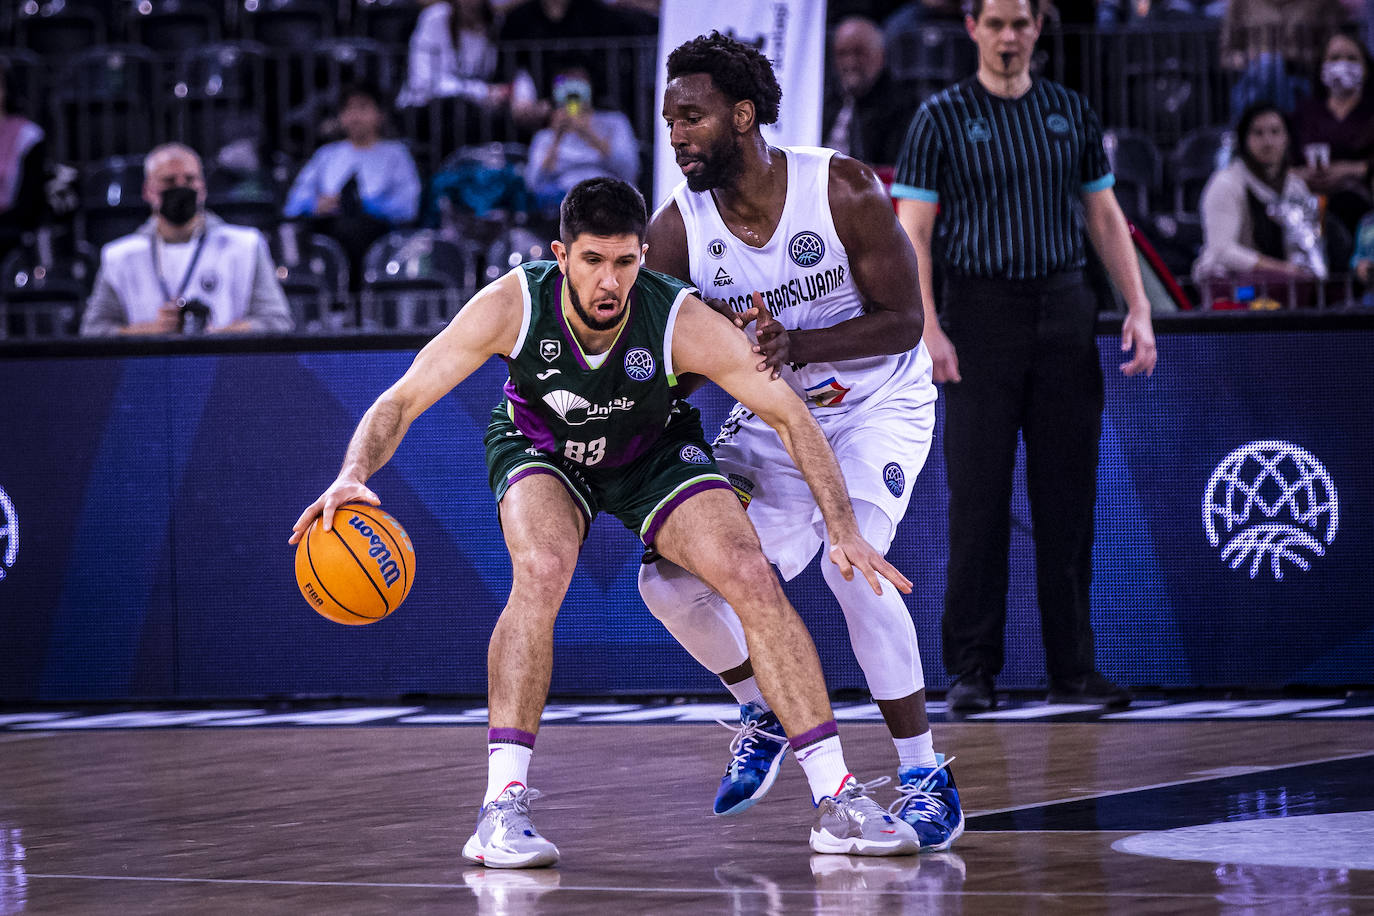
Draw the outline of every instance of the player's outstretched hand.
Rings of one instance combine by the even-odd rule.
[[[336,480],[315,502],[305,509],[293,527],[293,532],[287,543],[296,544],[303,537],[315,518],[323,513],[323,531],[331,530],[335,512],[339,506],[351,502],[362,502],[374,505],[380,505],[380,498],[364,484],[355,480],[341,479]]]
[[[755,334],[757,342],[753,347],[753,352],[761,355],[764,359],[756,368],[760,371],[771,371],[773,379],[779,378],[782,364],[789,362],[790,342],[787,329],[778,321],[764,305],[759,293],[756,290],[753,294],[754,307],[747,313],[755,316]]]
[[[856,569],[861,572],[876,594],[882,595],[881,579],[885,579],[904,594],[911,594],[912,582],[887,561],[884,556],[858,534],[849,539],[841,539],[832,545],[829,554],[830,560],[838,566],[842,576],[848,581],[852,580]]]

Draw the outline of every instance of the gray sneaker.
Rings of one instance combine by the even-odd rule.
[[[515,784],[508,788],[496,799],[482,809],[474,833],[464,846],[462,856],[467,862],[497,868],[530,868],[554,865],[560,860],[557,847],[539,834],[532,824],[529,813],[530,802],[541,795],[538,791]]]
[[[860,783],[851,776],[838,795],[824,797],[817,807],[816,821],[810,833],[810,847],[815,853],[844,855],[887,856],[915,854],[919,851],[919,839],[911,826],[893,816],[866,795],[868,791],[890,781],[889,777],[881,777],[868,783]]]

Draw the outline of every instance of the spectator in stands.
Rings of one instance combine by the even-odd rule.
[[[1098,0],[1095,12],[1095,23],[1099,29],[1133,28],[1163,23],[1187,24],[1208,20],[1221,20],[1228,4],[1225,0],[1124,0]]]
[[[1368,181],[1370,162],[1374,155],[1374,95],[1367,91],[1371,74],[1370,53],[1358,39],[1346,33],[1335,33],[1326,41],[1320,73],[1320,86],[1313,97],[1300,105],[1294,117],[1297,146],[1306,162],[1295,169],[1311,190],[1327,196],[1327,210],[1338,218],[1352,232],[1371,205]]]
[[[1365,215],[1356,229],[1354,243],[1354,250],[1350,260],[1350,268],[1353,272],[1357,281],[1365,290],[1360,304],[1368,308],[1374,306],[1374,211]]]
[[[639,165],[639,144],[628,117],[620,111],[597,110],[591,105],[592,89],[590,78],[585,68],[571,67],[559,73],[554,79],[553,98],[556,105],[549,125],[536,133],[531,143],[525,177],[526,185],[534,195],[537,208],[543,211],[556,211],[565,194],[578,182],[595,177],[611,177],[635,184]]]
[[[143,196],[153,210],[153,217],[135,232],[109,243],[102,249],[99,273],[80,326],[82,335],[167,334],[232,331],[288,332],[294,324],[264,237],[257,229],[229,224],[204,211],[206,188],[200,155],[185,145],[173,143],[154,148],[145,159]]]
[[[356,84],[345,88],[340,95],[339,124],[346,138],[319,147],[299,173],[288,194],[283,213],[288,218],[308,218],[313,230],[335,237],[350,256],[352,278],[357,281],[363,256],[371,243],[393,229],[415,221],[418,215],[421,184],[415,163],[404,141],[382,138],[386,116],[377,90]]]
[[[18,101],[10,92],[8,71],[0,60],[0,258],[18,244],[25,233],[38,227],[46,212],[44,195],[45,131],[39,126],[18,112]]]
[[[601,0],[528,0],[509,9],[498,32],[498,43],[539,41],[551,43],[582,40],[600,40],[639,36],[654,36],[657,31],[656,20],[635,10],[612,8]],[[573,66],[587,66],[592,57],[600,58],[605,55],[588,55],[586,51],[561,49],[555,45],[544,51],[521,51],[516,54],[517,74],[512,86],[511,107],[516,122],[529,130],[545,125],[552,114],[555,105],[550,101],[552,85],[547,78],[541,81],[540,75],[555,74]],[[622,71],[618,76],[623,97],[611,99],[612,108],[628,111],[641,87],[633,85],[635,73]],[[632,63],[630,55],[621,55],[622,67]]]
[[[1259,103],[1245,110],[1237,126],[1237,145],[1230,163],[1215,173],[1204,188],[1199,206],[1204,237],[1203,249],[1192,270],[1200,285],[1222,278],[1227,284],[1244,283],[1288,285],[1293,280],[1309,280],[1325,270],[1317,230],[1315,200],[1305,183],[1290,167],[1290,132],[1285,115],[1272,103]]]
[[[894,166],[920,99],[913,87],[898,86],[886,69],[883,33],[871,19],[852,16],[840,22],[832,32],[831,54],[836,85],[828,86],[822,116],[822,144],[875,167]]]
[[[497,66],[497,55],[493,37],[493,17],[487,0],[421,0],[422,10],[409,42],[407,80],[396,100],[399,107],[422,106],[437,98],[458,97],[476,104],[494,106],[503,102],[510,92],[508,87],[492,81]]]
[[[1243,72],[1232,91],[1233,112],[1259,102],[1270,102],[1289,113],[1310,90],[1309,75],[1314,73],[1320,59],[1322,41],[1345,22],[1346,14],[1340,0],[1229,0],[1222,22],[1220,45],[1223,61],[1228,68]]]

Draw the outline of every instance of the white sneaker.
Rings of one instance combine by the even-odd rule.
[[[815,853],[848,855],[887,856],[916,854],[919,850],[919,838],[910,825],[894,817],[866,795],[867,791],[890,781],[886,776],[864,784],[849,776],[837,796],[825,796],[818,805],[816,821],[810,833],[810,847]]]
[[[482,808],[474,833],[463,847],[462,857],[469,862],[494,868],[531,868],[555,865],[560,859],[557,847],[539,834],[532,824],[529,813],[529,803],[540,796],[539,792],[514,782],[495,800]]]

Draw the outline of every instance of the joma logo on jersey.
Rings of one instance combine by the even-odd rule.
[[[632,409],[636,402],[631,399],[620,397],[614,399],[605,405],[595,405],[574,392],[562,389],[558,389],[545,394],[543,400],[559,417],[562,421],[571,426],[580,426],[592,421],[604,420],[610,417],[614,411]]]
[[[4,579],[8,570],[14,566],[19,548],[19,529],[17,513],[12,501],[4,489],[0,487],[0,542],[4,543],[4,549],[0,557],[0,580]]]
[[[360,517],[354,515],[348,520],[348,524],[369,540],[368,556],[374,559],[387,586],[391,586],[399,579],[401,574],[397,563],[392,557],[390,549],[386,547],[381,538],[371,526],[362,521]]]

